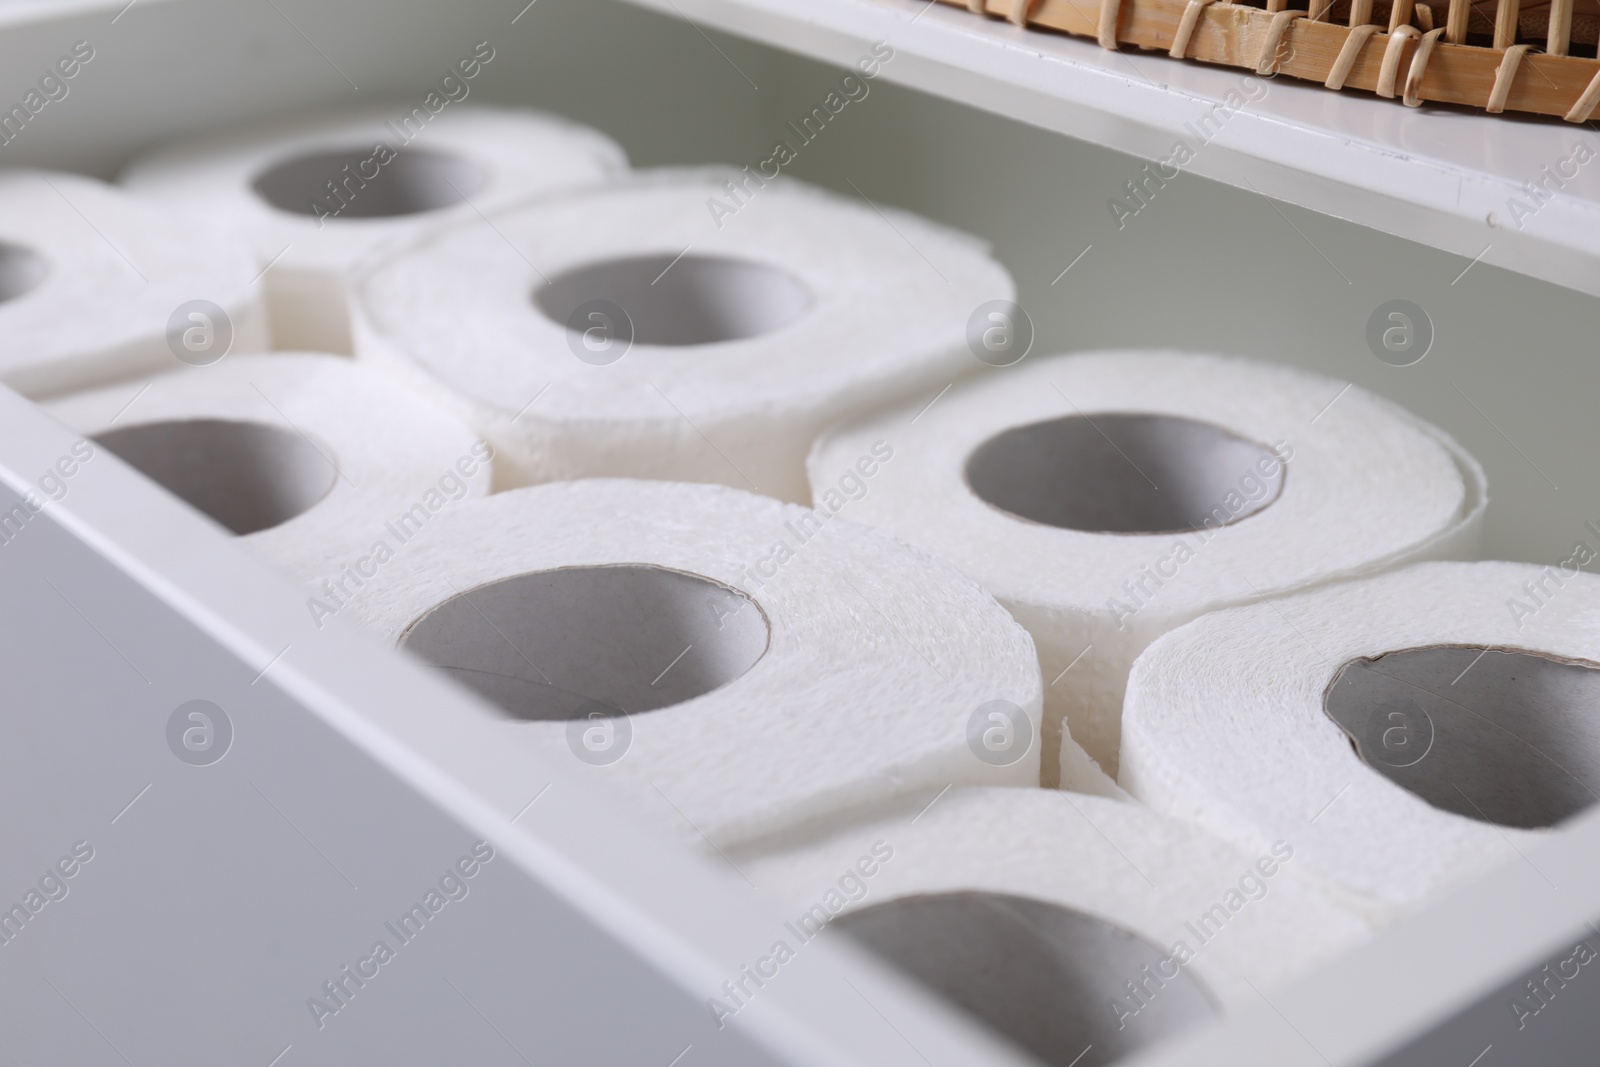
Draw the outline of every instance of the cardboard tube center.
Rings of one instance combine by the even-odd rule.
[[[252,185],[257,195],[277,210],[310,216],[349,219],[395,217],[428,212],[452,206],[480,191],[488,179],[483,167],[455,156],[407,147],[380,157],[372,147],[301,154],[277,163],[257,176]]]
[[[134,425],[97,435],[95,440],[156,483],[240,536],[275,527],[309,510],[331,490],[338,475],[331,461],[300,434],[253,422],[212,419],[199,419]]]
[[[1029,898],[978,891],[906,897],[843,915],[833,922],[863,946],[961,1008],[1047,1065],[1097,1067],[1217,1014],[1203,987],[1163,950],[1143,938],[1088,914]],[[1129,983],[1142,990],[1142,1004],[1129,993]],[[1113,1009],[1120,1002],[1128,1014]]]
[[[742,593],[708,578],[642,563],[563,568],[513,576],[454,596],[428,611],[408,628],[400,644],[472,688],[516,719],[565,720],[590,715],[599,704],[613,713],[635,714],[675,705],[713,691],[743,675],[764,655],[770,627],[762,610]]]
[[[0,242],[0,303],[21,297],[36,287],[42,280],[46,272],[45,260],[30,249],[10,243]]]
[[[974,494],[992,506],[1023,519],[1060,528],[1099,533],[1130,534],[1175,533],[1230,524],[1263,510],[1280,496],[1285,470],[1274,451],[1210,423],[1167,415],[1107,412],[1064,417],[1003,430],[976,448],[968,459],[965,477]]]
[[[1431,647],[1351,660],[1342,667],[1324,697],[1324,711],[1347,733],[1358,756],[1373,769],[1437,808],[1506,827],[1550,828],[1600,800],[1600,666],[1558,660],[1533,653],[1466,647]]]
[[[641,344],[669,346],[705,345],[754,337],[775,331],[801,316],[810,305],[810,295],[803,285],[786,271],[765,264],[727,257],[662,254],[610,259],[576,268],[557,276],[533,293],[533,303],[550,319],[571,329],[583,305],[602,300],[620,307],[631,322],[631,340]]]

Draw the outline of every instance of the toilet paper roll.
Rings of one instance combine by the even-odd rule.
[[[259,270],[245,247],[213,239],[99,181],[59,172],[0,169],[0,353],[0,381],[25,395],[37,398],[222,357],[228,351],[252,351],[265,347],[265,321],[255,278]]]
[[[1138,660],[1129,679],[1121,782],[1135,797],[1251,847],[1280,836],[1291,837],[1308,870],[1377,918],[1420,904],[1445,887],[1494,865],[1516,860],[1543,828],[1595,802],[1600,783],[1600,604],[1600,579],[1576,569],[1600,549],[1600,535],[1589,529],[1572,557],[1551,568],[1511,563],[1433,563],[1203,617],[1159,639]]]
[[[705,838],[719,846],[912,791],[966,783],[1037,784],[1040,681],[1030,639],[991,598],[952,570],[866,528],[744,492],[708,485],[596,479],[508,491],[440,516],[356,595],[351,611],[381,634],[442,668],[508,713],[505,743],[592,766],[594,777],[625,791],[692,841]],[[526,794],[504,799],[521,806],[539,785],[531,769]]]
[[[806,499],[804,456],[819,429],[842,414],[950,380],[977,365],[964,340],[967,318],[981,302],[1013,295],[1011,279],[976,240],[898,211],[882,211],[795,183],[724,170],[669,170],[527,207],[439,234],[377,270],[360,287],[359,355],[395,359],[458,396],[470,421],[500,450],[511,485],[588,476],[621,476],[722,483],[794,501]]]
[[[839,473],[869,440],[886,439],[896,455],[849,514],[955,564],[995,595],[1036,638],[1046,682],[1046,784],[1052,781],[1052,743],[1065,719],[1072,737],[1112,774],[1117,766],[1123,689],[1131,662],[1155,637],[1207,611],[1419,559],[1473,555],[1487,493],[1481,468],[1451,439],[1392,404],[1348,385],[1281,365],[1174,352],[1116,352],[1046,358],[991,372],[928,405],[928,397],[838,427],[817,442],[809,462],[814,493],[837,493]]]
[[[929,805],[927,796],[820,835],[755,845],[730,853],[730,861],[757,886],[775,896],[787,920],[779,934],[791,951],[799,951],[825,927],[835,927],[935,989],[1047,1064],[1101,1065],[1237,1005],[1258,1003],[1254,986],[1265,989],[1363,939],[1368,927],[1295,874],[1301,862],[1298,844],[1288,839],[1243,852],[1198,828],[1123,802],[1056,791],[981,788],[952,790]],[[714,1013],[736,1013],[753,987],[725,989],[710,1006]],[[770,958],[752,965],[767,979],[778,965]]]
[[[221,363],[61,398],[46,407],[54,417],[94,440],[236,534],[251,551],[315,590],[307,608],[318,622],[336,612],[353,591],[374,577],[418,530],[471,497],[485,494],[491,481],[490,447],[448,413],[431,407],[385,377],[346,358],[322,355],[277,354],[229,358]]]
[[[161,148],[131,163],[119,179],[131,191],[179,212],[194,224],[214,227],[250,244],[264,268],[274,346],[349,353],[347,273],[361,258],[390,243],[412,239],[429,227],[491,211],[523,196],[601,180],[626,168],[626,157],[615,143],[597,132],[536,111],[448,103],[436,112],[397,101],[391,104],[289,119]]]

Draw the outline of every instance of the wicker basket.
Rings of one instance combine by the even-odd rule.
[[[1286,0],[1264,0],[1264,7],[1213,0],[1098,0],[1006,0],[942,0],[980,13],[1096,39],[1107,49],[1126,44],[1192,59],[1324,83],[1329,88],[1371,91],[1414,107],[1425,101],[1470,106],[1490,112],[1517,111],[1587,122],[1600,102],[1600,61],[1593,57],[1600,20],[1596,0],[1554,0],[1521,10],[1519,0],[1499,0],[1492,13],[1468,0],[1309,0],[1309,9],[1288,8]],[[1569,55],[1574,46],[1587,55]]]

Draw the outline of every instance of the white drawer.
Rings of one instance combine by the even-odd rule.
[[[1149,173],[1244,75],[1019,30],[919,0],[575,0],[402,0],[0,2],[0,105],[9,106],[76,40],[93,42],[96,61],[0,150],[0,164],[55,166],[109,177],[133,152],[175,134],[302,107],[419,95],[474,41],[491,40],[500,57],[473,89],[487,102],[534,104],[596,126],[622,142],[636,163],[760,163],[875,40],[895,49],[870,91],[800,145],[789,173],[843,192],[910,209],[987,237],[1015,276],[1041,352],[1133,345],[1237,352],[1312,368],[1390,397],[1453,434],[1485,463],[1493,490],[1483,554],[1553,564],[1600,518],[1600,363],[1590,354],[1600,323],[1600,179],[1588,170],[1520,221],[1505,203],[1592,129],[1404,108],[1397,103],[1260,80],[1173,178]],[[839,945],[809,949],[721,1032],[703,1001],[765,947],[777,918],[737,880],[661,844],[557,767],[510,766],[486,739],[487,711],[357,633],[313,628],[293,590],[122,466],[96,458],[0,545],[0,674],[9,742],[0,749],[0,904],[27,891],[32,872],[86,841],[95,855],[0,953],[0,1045],[26,1063],[807,1063],[1003,1063],[1005,1055],[919,992]],[[1480,883],[1258,1006],[1138,1062],[1169,1064],[1579,1063],[1600,980],[1578,976],[1520,1029],[1507,992],[1570,949],[1600,911],[1600,815],[1590,814]],[[307,1004],[480,838],[497,851],[457,904],[352,992],[329,1017]],[[0,397],[0,512],[70,449],[73,437],[12,394]],[[227,707],[234,735],[226,762],[210,768],[174,760],[163,731],[179,705],[197,698]],[[1368,319],[1398,298],[1422,308],[1433,336],[1425,359],[1397,368],[1368,348]],[[482,798],[487,779],[525,781],[532,808],[500,810]],[[294,965],[320,951],[320,971]]]

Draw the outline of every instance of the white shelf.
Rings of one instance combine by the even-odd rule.
[[[1591,127],[1551,120],[1482,115],[1451,108],[1411,109],[1367,94],[1335,92],[1282,77],[1267,83],[1265,94],[1232,114],[1186,169],[1228,184],[1593,295],[1600,295],[1600,139]],[[1178,137],[1199,144],[1188,126],[1226,99],[1250,72],[1171,60],[1163,55],[1133,51],[1107,52],[1092,41],[976,17],[962,9],[915,0],[634,0],[643,6],[828,62],[849,65],[876,40],[887,40],[897,53],[884,78],[1109,148],[1152,159],[1167,158]],[[1522,189],[1570,156],[1580,141],[1596,156],[1539,206]],[[1538,210],[1514,219],[1509,201],[1520,198]]]

